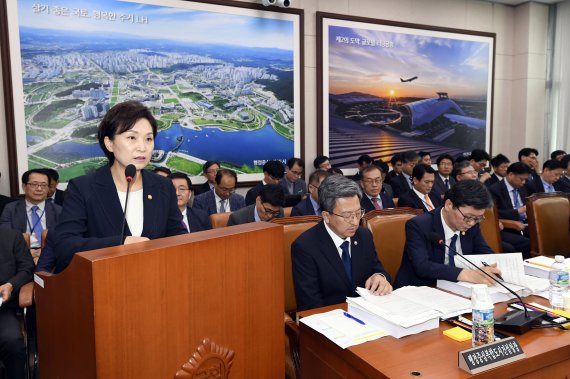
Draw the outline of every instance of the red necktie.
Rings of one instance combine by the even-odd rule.
[[[374,198],[372,198],[373,205],[376,210],[381,210],[382,208],[382,206],[378,200],[377,196],[376,198],[375,196]]]

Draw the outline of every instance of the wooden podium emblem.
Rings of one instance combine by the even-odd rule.
[[[209,338],[205,338],[188,361],[182,365],[182,369],[177,372],[175,376],[176,379],[224,379],[228,378],[231,367],[233,363],[235,352],[226,347],[222,347],[213,342],[211,342]]]

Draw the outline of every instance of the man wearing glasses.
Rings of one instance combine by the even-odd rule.
[[[57,224],[62,207],[51,202],[46,202],[50,181],[49,177],[43,169],[33,169],[26,172],[22,175],[22,188],[25,194],[25,198],[6,205],[0,217],[0,227],[15,229],[23,233],[30,233],[30,238],[32,255],[35,255],[37,249],[41,248],[41,237],[43,230],[54,228]]]
[[[377,256],[370,231],[358,226],[365,211],[360,207],[361,191],[357,183],[345,177],[335,175],[331,175],[322,182],[319,188],[319,198],[323,219],[320,223],[301,234],[292,244],[292,266],[298,310],[305,310],[344,302],[347,296],[356,296],[356,287],[364,287],[377,296],[390,293],[392,289],[389,278]]]
[[[293,207],[291,212],[291,216],[297,216],[316,215],[321,216],[322,209],[320,208],[318,190],[320,185],[324,179],[331,175],[328,171],[320,170],[320,169],[315,171],[310,175],[309,180],[309,195],[303,200]]]
[[[274,218],[278,218],[283,217],[283,212],[282,205],[285,197],[281,186],[276,184],[272,184],[268,185],[265,185],[257,197],[255,203],[232,213],[229,218],[227,226],[243,224],[252,222],[269,221]]]
[[[200,185],[197,185],[194,192],[195,196],[199,195],[206,192],[213,190],[215,185],[215,178],[217,173],[220,168],[220,163],[216,161],[206,161],[203,165],[203,176],[206,178],[206,182]]]
[[[305,181],[301,179],[303,174],[304,168],[304,161],[299,158],[290,158],[286,164],[284,177],[279,181],[282,187],[285,195],[305,195],[307,192],[307,187]]]
[[[433,212],[424,213],[413,218],[406,223],[406,242],[400,268],[396,277],[394,288],[406,286],[434,286],[438,279],[476,283],[492,284],[491,280],[479,271],[475,269],[462,269],[456,266],[456,262],[461,259],[455,254],[492,254],[493,252],[484,240],[478,224],[484,219],[485,209],[492,206],[492,199],[490,194],[483,184],[475,180],[458,181],[445,195],[443,206],[438,208]],[[481,269],[491,274],[501,274],[495,264]],[[449,248],[441,244],[436,244],[431,237],[435,232]]]
[[[216,172],[214,190],[203,193],[195,197],[193,205],[193,208],[203,210],[209,215],[217,213],[233,212],[245,207],[245,202],[244,197],[234,192],[237,184],[237,176],[234,171],[226,169],[221,169]]]
[[[192,196],[192,184],[190,178],[184,173],[175,172],[169,175],[169,176],[176,191],[178,207],[183,217],[182,222],[186,230],[190,233],[212,229],[211,223],[206,212],[199,209],[194,209],[189,206],[189,202]]]
[[[388,208],[394,208],[394,202],[390,196],[381,192],[383,187],[382,170],[377,166],[373,165],[364,168],[359,175],[361,175],[360,184],[364,193],[360,202],[362,208],[367,212]]]

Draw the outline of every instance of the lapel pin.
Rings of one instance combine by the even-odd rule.
[[[354,244],[355,246],[359,244],[358,243],[355,239]]]
[[[152,200],[152,195],[150,194],[148,194],[147,198],[149,199],[147,200]]]
[[[465,232],[463,230],[461,233],[462,236],[465,236]]]

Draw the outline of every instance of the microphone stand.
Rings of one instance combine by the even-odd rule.
[[[522,299],[517,293],[499,281],[494,277],[483,270],[468,259],[464,255],[459,253],[454,249],[447,245],[436,233],[432,233],[431,236],[433,241],[439,245],[442,245],[453,251],[455,255],[460,257],[488,277],[494,282],[500,285],[512,294],[519,300],[523,307],[524,311],[518,310],[509,311],[502,315],[495,318],[495,328],[501,330],[518,334],[522,334],[528,331],[534,323],[536,323],[547,313],[533,310],[529,311]]]
[[[125,178],[127,182],[127,188],[126,195],[125,206],[122,224],[120,244],[121,245],[123,244],[126,237],[125,235],[126,215],[131,184],[133,179],[136,174],[136,167],[130,163],[125,169]]]

